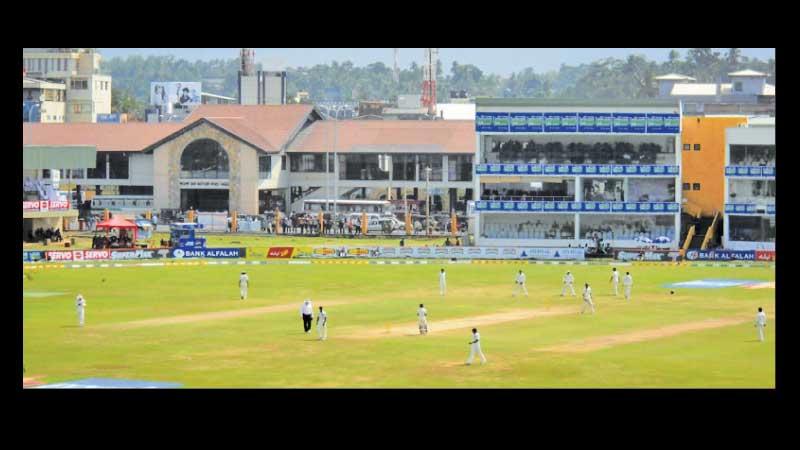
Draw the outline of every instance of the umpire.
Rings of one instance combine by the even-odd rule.
[[[306,299],[303,303],[301,307],[301,316],[302,316],[304,332],[309,334],[312,325],[313,317],[313,308],[312,303],[310,299]]]

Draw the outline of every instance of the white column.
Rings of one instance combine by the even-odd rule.
[[[575,176],[574,178],[575,188],[574,186],[575,194],[575,201],[578,202],[584,202],[583,195],[581,182],[581,178],[579,176]]]

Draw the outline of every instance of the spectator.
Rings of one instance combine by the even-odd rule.
[[[399,245],[400,247],[404,247],[404,238],[401,238]]]
[[[456,237],[455,246],[461,246],[461,244],[459,238],[460,237]]]
[[[444,243],[444,246],[447,247],[451,246],[451,241],[450,243],[449,237],[447,237]]]

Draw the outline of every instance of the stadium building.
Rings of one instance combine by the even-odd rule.
[[[725,204],[723,242],[724,248],[735,250],[775,250],[776,227],[775,222],[776,180],[775,123],[774,118],[750,118],[746,124],[726,129],[725,177],[724,184]]]
[[[71,180],[59,188],[77,191],[79,199],[106,197],[111,211],[130,206],[132,211],[161,210],[235,211],[240,214],[255,215],[278,208],[284,212],[302,210],[304,199],[333,198],[335,188],[339,199],[417,200],[431,194],[433,211],[466,210],[466,201],[472,198],[474,135],[473,121],[327,121],[312,105],[200,105],[181,123],[106,123],[23,124],[23,151],[34,148],[43,153],[45,167],[48,153],[54,157],[66,146],[88,146],[95,150],[96,161],[88,169],[73,168],[68,172],[58,167],[26,172],[22,176],[48,183],[59,178]]]
[[[476,146],[475,213],[472,225],[477,245],[544,246],[557,247],[593,245],[597,237],[615,247],[639,247],[644,242],[674,249],[679,245],[681,190],[677,189],[681,179],[681,109],[678,100],[616,101],[578,101],[535,99],[480,99],[476,101]]]

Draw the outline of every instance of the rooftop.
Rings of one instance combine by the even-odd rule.
[[[678,107],[678,100],[666,99],[549,99],[527,98],[498,98],[476,97],[476,106],[481,107],[504,106],[556,107],[580,107],[584,106],[597,107]],[[687,84],[677,84],[677,86]]]
[[[137,122],[119,124],[109,123],[23,123],[23,146],[94,146],[99,151],[139,151],[186,125],[181,123],[163,123],[153,124]]]
[[[673,73],[668,74],[656,77],[653,79],[660,81],[687,81],[691,80],[692,81],[696,81],[696,79],[692,77],[684,75]]]
[[[765,73],[748,69],[744,70],[733,72],[728,73],[728,76],[733,77],[766,77],[769,75]]]

